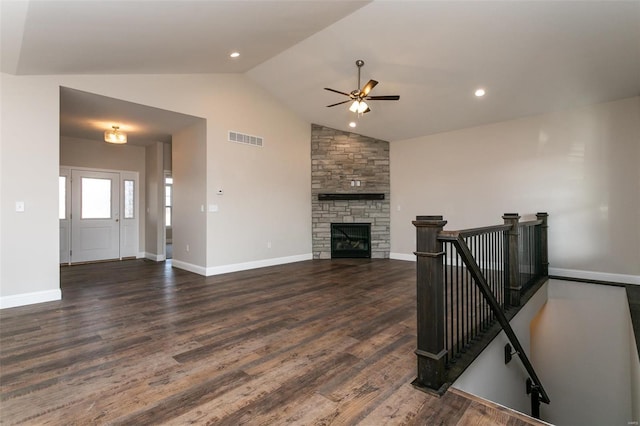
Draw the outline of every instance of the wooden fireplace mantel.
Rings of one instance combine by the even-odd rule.
[[[344,200],[385,200],[385,193],[318,193],[318,201]]]

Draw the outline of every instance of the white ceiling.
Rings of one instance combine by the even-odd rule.
[[[374,79],[380,82],[371,95],[400,95],[400,101],[370,101],[372,111],[356,120],[359,126],[352,131],[387,140],[397,140],[633,96],[640,95],[640,0],[623,2],[523,1],[478,2],[381,0],[372,2],[326,1],[213,1],[127,1],[105,0],[65,1],[1,1],[2,71],[13,74],[76,74],[195,73],[244,72],[308,121],[348,131],[347,123],[357,117],[347,110],[348,104],[326,109],[327,105],[347,99],[322,89],[327,86],[347,93],[357,88],[356,59],[363,59],[362,80]],[[70,123],[83,121],[82,110],[96,109],[101,97],[77,97],[90,105],[61,110]],[[473,91],[482,85],[487,91],[485,98],[474,98]],[[236,49],[243,54],[235,61],[227,55]]]

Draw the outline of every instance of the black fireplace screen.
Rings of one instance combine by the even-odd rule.
[[[331,258],[371,258],[371,230],[370,223],[331,223]]]

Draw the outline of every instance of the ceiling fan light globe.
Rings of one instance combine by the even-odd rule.
[[[359,113],[363,113],[369,108],[367,104],[363,101],[361,101],[358,106],[357,111]]]
[[[349,109],[350,111],[355,113],[359,111],[359,108],[360,102],[356,100],[356,101],[353,102]]]

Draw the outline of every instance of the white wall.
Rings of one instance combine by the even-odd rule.
[[[541,418],[549,422],[561,425],[627,425],[632,421],[631,346],[630,331],[631,323],[625,288],[563,281],[549,280],[548,302],[531,324],[531,341],[532,361],[551,400],[551,404],[541,406]]]
[[[197,273],[205,275],[207,254],[206,233],[201,231],[206,228],[207,203],[206,194],[206,180],[202,178],[206,173],[206,124],[203,119],[199,122],[172,135],[173,157],[173,206],[172,210],[173,232],[173,265]]]
[[[275,101],[262,95],[262,89],[254,89],[260,96],[261,102],[235,102],[227,105],[227,113],[231,118],[222,129],[216,122],[207,121],[207,135],[223,133],[224,142],[217,146],[215,150],[207,149],[208,169],[208,202],[218,206],[220,211],[207,215],[208,244],[207,263],[209,267],[207,274],[223,273],[248,267],[256,267],[311,258],[311,124],[294,118]],[[229,129],[264,138],[264,147],[260,148],[226,141]],[[219,189],[223,189],[223,195],[216,195]]]
[[[145,231],[146,236],[145,243],[145,257],[157,261],[164,261],[166,256],[165,249],[164,212],[164,181],[163,158],[164,154],[163,143],[157,142],[145,147],[145,158],[146,162],[145,169],[146,190]]]
[[[0,148],[1,152],[0,181],[2,186],[0,236],[1,267],[0,286],[0,308],[57,299],[61,296],[59,282],[59,231],[57,210],[58,205],[59,141],[59,87],[43,79],[25,78],[19,82],[14,78],[2,74],[0,84],[2,88],[0,120],[2,124],[0,131]],[[15,211],[15,201],[24,201],[26,210],[21,213]]]
[[[0,298],[16,295],[36,293],[49,300],[59,297],[58,251],[57,186],[59,155],[59,90],[62,86],[204,118],[207,122],[207,177],[207,204],[219,202],[220,212],[207,214],[205,234],[207,239],[207,267],[234,265],[283,259],[311,258],[310,145],[310,124],[297,117],[245,76],[233,74],[205,75],[158,75],[16,76],[1,74],[1,160],[0,181],[2,185],[0,263]],[[226,141],[228,129],[265,137],[265,148],[253,149]],[[25,213],[15,213],[15,201],[25,201]],[[222,201],[215,192],[219,186],[226,188]],[[273,238],[272,249],[266,249],[266,240]]]
[[[145,148],[141,146],[107,144],[102,141],[97,141],[65,137],[60,137],[60,165],[65,166],[138,172],[138,185],[137,194],[140,213],[146,212],[145,185]],[[139,252],[145,252],[145,214],[139,214]]]
[[[559,113],[527,118],[391,143],[391,246],[392,258],[414,258],[411,254],[415,249],[415,229],[410,222],[418,215],[443,215],[449,222],[446,229],[459,229],[501,223],[504,212],[519,212],[525,219],[539,211],[549,212],[549,250],[551,273],[573,275],[586,271],[587,277],[640,284],[640,96]]]
[[[526,379],[529,377],[517,354],[508,364],[504,364],[504,349],[509,340],[503,330],[496,337],[451,386],[519,411],[531,416],[530,398],[526,393]],[[539,366],[532,361],[530,341],[530,323],[547,301],[547,284],[544,284],[516,315],[509,323],[539,376]],[[542,380],[543,385],[548,394],[547,384]]]

